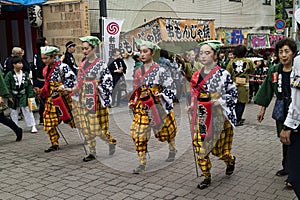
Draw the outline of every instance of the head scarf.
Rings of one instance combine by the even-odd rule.
[[[203,46],[205,44],[209,45],[213,50],[218,51],[223,44],[221,41],[215,40],[208,40],[203,42],[202,42],[198,45]]]
[[[150,49],[155,50],[159,50],[160,48],[158,45],[152,42],[139,39],[136,40],[138,41],[136,41],[139,46],[145,46]]]
[[[49,56],[53,55],[54,53],[58,53],[59,51],[60,50],[56,47],[52,46],[43,46],[45,47],[41,47],[41,53],[46,55]]]
[[[90,44],[90,45],[94,47],[95,46],[99,45],[100,43],[100,41],[97,37],[93,36],[84,36],[86,37],[79,38],[82,42],[86,42]]]

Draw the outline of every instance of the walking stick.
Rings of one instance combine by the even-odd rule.
[[[81,133],[77,127],[76,129],[78,134],[80,139],[81,139],[84,150],[86,155],[88,155],[87,150],[84,143],[84,139]]]
[[[57,130],[63,138],[65,141],[68,146],[68,143],[66,139],[62,133],[62,132],[58,126],[56,128]]]
[[[68,144],[69,144],[64,136],[62,132],[58,126],[56,126],[56,129],[63,138],[68,146]],[[41,98],[40,96],[37,96],[41,104],[45,105],[45,104]]]
[[[189,112],[187,113],[190,126],[191,138],[192,140],[192,146],[194,158],[195,167],[196,171],[197,179],[199,176],[198,167],[197,163],[197,159],[195,151],[195,148],[193,144],[193,140],[192,129],[193,128],[195,127],[191,127],[192,126],[191,123],[191,118]],[[189,106],[188,103],[187,98],[186,101],[186,105]]]

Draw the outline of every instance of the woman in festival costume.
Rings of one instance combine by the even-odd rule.
[[[49,152],[59,150],[59,145],[58,141],[59,137],[59,134],[56,128],[62,121],[69,124],[73,128],[75,127],[71,112],[72,101],[69,95],[66,91],[67,88],[73,88],[76,83],[76,77],[73,71],[69,67],[69,66],[59,61],[55,61],[56,54],[60,51],[58,48],[51,46],[41,47],[41,56],[43,61],[46,65],[43,70],[43,74],[45,81],[45,85],[41,88],[35,87],[34,89],[41,97],[46,99],[45,104],[44,117],[43,115],[44,125],[44,130],[47,131],[52,145],[47,149],[46,148],[45,152]],[[55,103],[58,98],[62,100],[60,104]]]
[[[109,144],[109,155],[113,155],[115,151],[116,141],[110,134],[108,130],[109,126],[109,112],[108,108],[111,103],[111,99],[113,84],[112,76],[107,66],[103,60],[96,55],[96,49],[100,42],[99,38],[92,36],[81,37],[82,45],[82,51],[85,57],[84,61],[80,65],[78,71],[78,84],[73,89],[74,94],[73,99],[74,107],[73,112],[77,126],[84,136],[88,147],[89,147],[89,155],[83,158],[84,163],[96,159],[96,142],[95,137],[98,136],[103,140]]]
[[[134,84],[135,90],[128,105],[133,110],[134,116],[130,129],[131,136],[135,145],[138,156],[140,160],[140,164],[137,168],[133,170],[133,173],[139,174],[145,170],[146,162],[147,144],[150,138],[151,129],[153,129],[155,136],[159,141],[163,142],[167,141],[169,144],[169,156],[166,162],[171,162],[175,160],[176,149],[175,148],[175,137],[177,133],[177,127],[173,110],[173,103],[176,93],[176,86],[169,73],[164,68],[159,66],[153,59],[155,52],[159,47],[155,44],[147,41],[139,40],[140,48],[140,59],[145,64],[135,71]]]
[[[232,145],[233,135],[233,128],[236,122],[235,106],[238,96],[236,87],[229,73],[224,69],[217,65],[218,56],[218,52],[222,44],[220,41],[212,40],[201,42],[200,55],[200,60],[204,67],[194,73],[191,79],[191,105],[187,107],[189,111],[193,111],[191,125],[193,141],[197,155],[197,161],[200,168],[201,168],[204,179],[198,186],[199,189],[206,189],[211,183],[211,172],[210,174],[211,164],[209,154],[210,153],[218,157],[225,162],[227,166],[225,174],[230,175],[233,173],[235,165],[235,157],[230,153]]]
[[[280,62],[271,67],[268,72],[267,76],[265,80],[258,91],[258,92],[254,98],[254,103],[261,105],[261,109],[257,116],[257,120],[261,122],[263,121],[266,109],[270,104],[275,94],[277,98],[284,99],[285,108],[284,112],[285,118],[288,114],[288,108],[291,101],[291,96],[290,77],[292,70],[293,63],[293,59],[296,54],[297,50],[297,46],[294,40],[286,38],[281,40],[276,44],[275,49],[275,53],[279,58]],[[287,158],[288,145],[282,143],[282,153],[283,157],[282,162],[282,169],[276,172],[276,176],[284,176],[288,175]],[[277,137],[279,137],[283,127],[284,120],[276,120]],[[291,185],[288,177],[285,182],[287,187],[291,187]]]

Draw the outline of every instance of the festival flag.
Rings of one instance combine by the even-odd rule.
[[[109,62],[113,60],[113,53],[112,53],[115,48],[119,49],[119,38],[121,30],[122,25],[124,20],[120,20],[114,19],[103,18],[103,37],[104,47],[103,45],[104,50],[103,54],[104,58],[103,58],[106,63],[111,63]]]

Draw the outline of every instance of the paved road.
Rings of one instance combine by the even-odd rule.
[[[147,170],[144,174],[136,175],[131,173],[138,163],[134,150],[134,146],[128,133],[132,115],[125,105],[118,108],[112,108],[110,115],[111,123],[110,130],[112,134],[119,142],[114,156],[108,156],[108,145],[97,139],[97,160],[87,163],[81,162],[84,155],[83,145],[76,131],[63,124],[59,126],[69,144],[67,145],[64,140],[60,139],[61,150],[44,154],[44,150],[50,145],[47,135],[40,126],[38,134],[31,134],[29,129],[25,128],[24,122],[19,123],[25,129],[24,138],[21,142],[15,142],[15,135],[8,129],[0,124],[0,199],[35,199],[39,200],[82,199],[96,200],[103,199],[188,199],[211,199],[234,200],[238,199],[261,200],[269,199],[276,200],[287,200],[296,199],[293,192],[284,188],[285,177],[275,177],[275,172],[281,168],[281,145],[275,133],[274,121],[270,117],[271,108],[267,113],[266,119],[262,125],[255,120],[259,107],[253,104],[248,104],[244,115],[245,125],[236,128],[235,133],[232,152],[237,158],[236,169],[233,175],[229,177],[225,175],[225,164],[212,156],[212,185],[204,190],[197,189],[196,185],[202,181],[202,177],[196,177],[187,115],[184,112],[184,101],[176,105],[176,117],[179,128],[179,133],[176,141],[178,152],[176,161],[172,163],[165,163],[168,153],[168,146],[164,143],[160,143],[153,137],[150,142]]]

